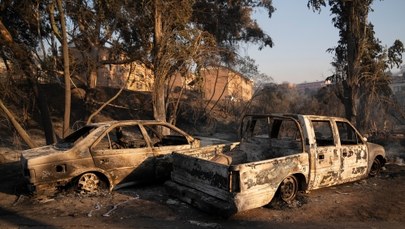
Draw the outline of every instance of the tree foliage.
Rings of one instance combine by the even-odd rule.
[[[153,91],[153,101],[156,119],[166,120],[168,91],[166,89],[168,77],[174,74],[186,75],[212,63],[227,65],[236,59],[239,42],[257,43],[262,48],[273,44],[271,38],[263,31],[252,17],[252,13],[255,8],[264,8],[270,17],[274,10],[271,0],[234,0],[230,1],[218,0],[152,0],[129,0],[125,1],[111,0],[106,1],[98,0],[61,1],[55,0],[35,1],[21,0],[2,0],[0,4],[0,19],[5,28],[2,32],[0,52],[5,63],[12,63],[14,69],[21,69],[32,85],[52,80],[59,82],[61,86],[70,88],[68,77],[72,77],[88,89],[96,87],[99,70],[102,66],[135,62],[143,64],[154,71],[155,85]],[[41,104],[41,115],[47,116],[48,129],[53,129],[50,117],[47,113],[46,100],[37,92],[38,104]],[[65,61],[61,58],[63,43],[68,44],[71,55]],[[8,35],[13,42],[6,42]],[[54,135],[50,130],[50,142]],[[108,55],[101,55],[107,50]],[[72,57],[79,54],[79,59]],[[34,85],[33,90],[39,92]],[[70,118],[65,114],[65,120]],[[66,19],[65,30],[63,23]],[[69,102],[67,96],[65,102]],[[70,64],[66,65],[68,59]]]
[[[52,143],[55,137],[49,112],[47,105],[46,98],[38,84],[38,80],[44,76],[43,69],[46,69],[46,64],[43,58],[38,54],[37,49],[38,45],[42,47],[41,39],[47,37],[49,30],[47,24],[42,22],[42,17],[45,6],[41,1],[2,1],[0,4],[0,51],[4,62],[8,67],[12,62],[14,72],[23,77],[31,88],[37,103],[38,109],[41,115],[47,143]],[[14,125],[16,130],[21,130],[18,126]],[[10,82],[14,81],[10,76]]]
[[[272,77],[264,73],[260,72],[256,63],[255,60],[248,56],[246,56],[242,57],[238,56],[233,64],[230,65],[232,69],[233,69],[240,73],[244,76],[252,80],[256,89],[256,90],[261,88],[265,85],[269,83],[274,82],[273,81]]]
[[[390,78],[387,74],[388,67],[402,63],[401,54],[403,50],[402,42],[398,40],[387,50],[375,36],[374,27],[368,20],[368,15],[372,8],[373,0],[362,1],[360,0],[342,1],[338,0],[329,0],[330,11],[333,16],[332,22],[339,31],[339,39],[337,47],[327,50],[336,53],[332,64],[335,68],[335,74],[328,78],[336,84],[336,94],[341,100],[345,107],[345,116],[354,123],[357,123],[361,129],[367,129],[370,125],[371,104],[379,104],[380,108],[390,100],[391,92],[389,86]],[[319,11],[322,7],[326,5],[326,1],[322,0],[310,0],[307,5],[315,11]],[[374,109],[378,106],[373,106]]]
[[[255,8],[260,7],[265,9],[270,17],[275,10],[271,0],[235,0],[231,1],[223,0],[218,0],[214,1],[210,0],[197,0],[193,7],[193,15],[192,20],[198,27],[200,29],[214,35],[219,47],[224,51],[222,53],[225,60],[234,60],[237,47],[237,42],[250,42],[260,44],[260,49],[266,46],[271,47],[273,46],[273,42],[269,35],[263,32],[255,20],[252,20],[252,12]]]

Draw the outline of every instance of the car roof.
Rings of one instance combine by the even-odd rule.
[[[318,115],[308,115],[289,113],[271,113],[267,114],[246,114],[245,116],[257,117],[261,118],[266,117],[288,117],[297,119],[299,116],[308,118],[309,119],[327,119],[342,120],[346,120],[345,118],[341,117],[332,116]]]

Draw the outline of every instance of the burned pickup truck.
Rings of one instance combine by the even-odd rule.
[[[200,141],[174,126],[167,123],[151,120],[129,120],[127,121],[111,121],[86,125],[55,144],[23,151],[21,157],[23,173],[32,191],[43,192],[56,187],[63,187],[68,184],[73,184],[82,191],[89,192],[94,192],[103,184],[111,190],[122,186],[144,181],[149,181],[170,176],[171,164],[170,154],[175,150],[195,148],[200,146]],[[160,133],[168,133],[164,135]]]
[[[196,149],[185,150],[173,153],[173,170],[171,176],[171,181],[166,182],[166,188],[170,194],[207,212],[229,216],[238,212],[267,205],[275,196],[286,202],[293,201],[299,191],[307,191],[362,179],[370,175],[375,177],[386,161],[384,147],[369,142],[344,118],[309,115],[279,114],[249,115],[244,117],[241,126],[241,140],[239,145],[235,144],[203,147]]]

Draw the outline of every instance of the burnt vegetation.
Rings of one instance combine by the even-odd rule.
[[[236,139],[240,118],[247,113],[294,113],[344,116],[350,120],[364,133],[374,136],[385,135],[404,123],[404,106],[401,102],[401,95],[394,95],[389,86],[392,79],[389,68],[402,66],[403,43],[397,40],[387,49],[374,35],[373,25],[366,19],[373,1],[329,1],[333,24],[339,31],[339,40],[337,46],[328,50],[336,55],[332,64],[336,73],[326,79],[332,84],[314,91],[302,91],[285,84],[277,85],[272,82],[271,77],[259,72],[251,57],[241,57],[238,53],[240,43],[258,44],[260,49],[274,46],[272,38],[262,30],[252,16],[254,10],[261,9],[271,17],[275,10],[272,1],[263,0],[251,1],[156,1],[63,1],[58,0],[38,1],[19,1],[9,0],[0,2],[0,104],[1,146],[22,149],[53,143],[85,123],[116,119],[154,119],[168,121],[194,134],[209,135],[219,132],[231,133]],[[213,66],[219,66],[231,69],[254,81],[255,87],[252,98],[248,101],[227,98],[219,100],[204,96],[199,86],[205,80],[201,70]],[[176,75],[186,82],[177,90],[171,90],[170,78]],[[317,11],[327,4],[324,0],[312,0],[307,2],[310,9]],[[131,85],[149,87],[143,91],[128,89]],[[112,79],[112,71],[122,72],[120,79]],[[137,65],[150,72],[139,76]],[[153,87],[145,81],[148,77],[153,79]],[[193,75],[192,83],[185,79]],[[102,87],[98,81],[108,82]]]

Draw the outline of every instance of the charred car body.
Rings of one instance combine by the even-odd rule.
[[[241,127],[241,142],[227,145],[200,147],[202,148],[185,150],[173,153],[173,169],[170,181],[166,182],[167,189],[170,194],[205,211],[229,216],[237,212],[259,207],[266,205],[276,196],[287,202],[292,201],[299,191],[307,191],[362,179],[370,175],[374,176],[378,173],[386,161],[384,147],[369,142],[344,118],[309,115],[277,114],[267,115],[248,115],[244,117]]]
[[[111,121],[86,125],[55,144],[23,151],[21,155],[21,161],[24,175],[28,182],[31,190],[39,192],[73,183],[84,191],[92,192],[98,189],[101,184],[107,184],[110,190],[125,185],[161,178],[168,177],[171,169],[170,154],[175,150],[195,148],[200,146],[200,140],[194,138],[178,128],[167,123],[151,120],[129,120],[127,121]],[[164,136],[160,133],[169,133]]]

